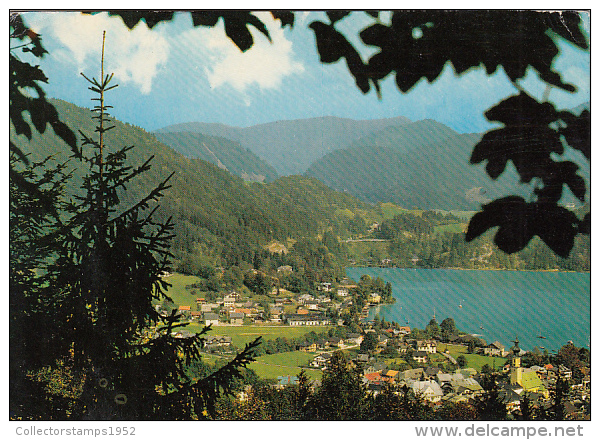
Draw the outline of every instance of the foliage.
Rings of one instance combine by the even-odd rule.
[[[10,151],[11,171],[9,185],[9,253],[10,257],[9,278],[9,338],[10,346],[9,369],[11,402],[10,409],[11,417],[20,418],[32,417],[32,408],[36,408],[38,417],[45,417],[53,410],[48,407],[46,399],[47,389],[37,381],[32,381],[30,371],[54,363],[55,351],[59,347],[64,351],[68,350],[68,342],[57,339],[57,328],[61,325],[53,319],[54,299],[43,294],[48,281],[45,274],[55,251],[55,234],[61,226],[60,210],[68,205],[62,199],[64,187],[70,176],[64,164],[54,164],[50,158],[41,162],[24,161],[17,153]],[[65,397],[65,412],[70,405]]]
[[[458,330],[455,323],[453,318],[448,317],[443,320],[440,325],[441,334],[443,340],[448,340],[449,336],[457,335],[458,331]]]
[[[425,331],[428,335],[431,338],[439,336],[441,331],[440,326],[435,318],[432,318],[425,328]]]
[[[205,411],[212,412],[217,396],[231,391],[230,379],[240,375],[238,369],[248,363],[259,340],[250,344],[231,361],[210,375],[198,380],[189,376],[186,367],[199,359],[203,332],[190,338],[174,338],[171,331],[179,326],[179,315],[159,316],[152,303],[167,298],[164,291],[168,284],[160,276],[170,268],[168,246],[173,227],[170,221],[157,222],[153,216],[157,209],[151,207],[168,187],[165,180],[131,206],[123,207],[120,198],[130,182],[148,170],[151,158],[138,167],[125,166],[126,155],[132,146],[110,151],[103,136],[112,128],[106,115],[105,92],[115,87],[110,84],[113,75],[104,75],[102,62],[101,80],[87,79],[98,96],[95,108],[96,138],[81,132],[83,147],[90,147],[81,156],[88,169],[82,180],[82,190],[73,203],[57,205],[61,207],[59,227],[49,228],[52,247],[39,253],[31,252],[25,264],[33,264],[42,257],[49,259],[44,276],[44,285],[30,293],[53,304],[40,313],[33,306],[29,311],[33,316],[49,314],[48,332],[54,338],[45,349],[50,350],[57,366],[52,370],[48,361],[40,370],[31,362],[20,367],[38,370],[29,375],[44,386],[48,410],[35,407],[35,401],[23,411],[24,417],[91,419],[186,419],[203,416]],[[23,226],[28,222],[18,218],[27,212],[43,229],[27,228],[39,244],[50,241],[44,236],[48,215],[35,210],[36,200],[22,195],[15,185],[13,232],[19,240],[23,238]],[[43,179],[36,178],[33,171],[25,171],[20,174],[30,179],[41,195],[61,194],[64,178],[60,171],[48,169]],[[74,389],[62,385],[75,380],[81,383]],[[15,270],[20,260],[15,253]],[[14,283],[24,285],[25,277]]]
[[[275,180],[278,176],[275,169],[249,150],[241,147],[238,143],[221,137],[204,135],[200,133],[177,131],[179,132],[159,132],[155,133],[158,140],[167,145],[189,158],[199,158],[225,169],[247,181],[255,181],[266,182]]]
[[[348,14],[328,14],[329,22],[315,21],[309,25],[315,33],[322,63],[331,63],[344,59],[360,90],[365,93],[373,87],[380,94],[379,82],[392,73],[401,92],[408,92],[422,77],[431,82],[437,80],[447,62],[451,64],[458,75],[472,68],[481,67],[490,75],[502,67],[505,74],[520,92],[517,96],[508,97],[486,112],[488,120],[502,122],[504,127],[488,132],[475,147],[471,159],[471,163],[488,162],[486,170],[492,179],[496,179],[504,170],[507,161],[513,161],[522,182],[536,181],[533,202],[526,202],[522,197],[512,196],[491,202],[471,220],[466,239],[471,240],[495,225],[500,227],[495,239],[497,246],[509,254],[522,249],[536,234],[557,254],[565,258],[573,246],[574,237],[580,233],[589,234],[590,215],[581,220],[558,204],[565,184],[582,202],[587,192],[584,181],[576,173],[578,167],[574,162],[557,160],[553,154],[563,155],[566,145],[582,152],[589,161],[591,120],[589,111],[584,111],[579,115],[566,111],[558,112],[550,102],[539,102],[525,92],[517,83],[532,68],[549,87],[556,87],[568,92],[575,92],[575,86],[563,82],[559,73],[554,70],[552,62],[559,52],[557,40],[563,39],[586,51],[590,47],[580,28],[580,16],[577,12],[507,11],[393,11],[389,26],[377,19],[380,14],[373,12],[374,23],[358,33],[362,43],[377,49],[367,61],[363,61],[358,51],[336,27],[336,23]],[[519,56],[513,56],[518,46]]]
[[[48,79],[40,68],[20,59],[17,54],[17,49],[36,58],[42,58],[47,52],[43,46],[39,35],[27,27],[18,13],[10,13],[10,33],[11,45],[13,40],[18,40],[20,46],[11,46],[9,57],[10,78],[9,85],[9,107],[10,121],[17,134],[21,134],[32,140],[32,125],[37,132],[44,133],[48,125],[66,143],[70,146],[74,154],[79,155],[75,133],[63,122],[59,119],[59,115],[55,108],[47,99],[44,91],[40,83],[47,83]],[[15,153],[27,164],[27,159],[24,153],[14,144],[10,142],[10,151]],[[21,182],[16,173],[11,176],[15,182]]]
[[[360,351],[368,353],[374,350],[377,348],[378,342],[378,338],[376,333],[374,332],[369,332],[364,335],[364,336],[362,341],[360,345]]]
[[[323,376],[321,385],[315,393],[308,398],[305,411],[305,418],[311,420],[362,420],[368,417],[368,400],[365,387],[361,379],[361,371],[349,363],[341,351],[334,352],[329,365]]]
[[[483,377],[480,383],[485,392],[485,393],[476,398],[475,406],[478,416],[478,420],[505,420],[507,415],[507,410],[505,405],[501,400],[499,393],[499,388],[497,382],[497,378],[496,374],[491,374]]]

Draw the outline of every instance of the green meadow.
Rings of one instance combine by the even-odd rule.
[[[466,367],[470,367],[480,371],[484,364],[488,364],[491,368],[500,369],[505,364],[506,360],[505,358],[475,354],[468,353],[467,346],[447,344],[440,344],[438,347],[438,351],[442,351],[447,348],[450,355],[456,359],[458,356],[463,355],[467,362]]]
[[[320,379],[322,375],[321,370],[311,369],[306,367],[316,354],[296,351],[291,352],[287,352],[261,356],[249,365],[248,368],[252,369],[259,377],[267,379],[276,379],[278,376],[293,375],[297,376],[303,368],[307,376],[312,379]]]
[[[300,337],[312,331],[318,334],[327,332],[332,326],[309,326],[305,327],[275,326],[252,325],[236,326],[223,325],[221,326],[213,326],[208,334],[210,335],[231,336],[233,345],[240,348],[260,336],[265,340],[274,339],[279,337],[291,339]],[[191,332],[199,332],[205,325],[197,323],[191,323],[185,328]]]

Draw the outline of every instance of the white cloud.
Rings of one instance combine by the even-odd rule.
[[[208,79],[210,86],[214,88],[229,85],[238,91],[244,92],[254,84],[262,89],[277,89],[281,84],[283,79],[287,76],[303,72],[304,68],[303,64],[293,59],[292,42],[285,38],[284,32],[279,23],[274,21],[270,14],[255,13],[268,27],[271,38],[271,42],[259,31],[249,26],[253,36],[254,43],[251,49],[243,53],[225,34],[222,23],[213,28],[200,28],[191,30],[185,33],[182,40],[196,42],[202,46],[198,48],[198,56],[203,60],[198,60],[200,64],[204,64],[204,71]]]
[[[55,39],[60,47],[51,49],[52,55],[61,61],[71,61],[78,70],[89,76],[99,77],[100,56],[102,41],[102,32],[106,30],[105,61],[105,72],[115,73],[115,79],[120,83],[134,83],[145,95],[151,91],[153,79],[161,65],[166,62],[169,52],[167,41],[158,29],[149,30],[144,23],[140,23],[132,30],[128,30],[119,17],[110,17],[106,14],[86,15],[79,13],[56,12],[35,13],[26,18],[33,29],[39,31],[43,36]]]

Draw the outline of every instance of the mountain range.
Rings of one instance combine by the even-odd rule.
[[[127,153],[127,165],[137,167],[153,156],[151,169],[133,180],[121,196],[121,208],[125,210],[150,192],[158,183],[174,172],[156,215],[157,220],[172,217],[175,226],[172,250],[178,262],[189,260],[207,264],[236,264],[240,261],[251,261],[254,252],[273,240],[283,241],[305,237],[316,237],[324,231],[333,229],[337,234],[344,235],[349,221],[357,212],[372,209],[368,205],[352,196],[331,189],[316,179],[303,176],[287,176],[268,183],[245,182],[242,178],[204,160],[188,158],[159,141],[155,135],[135,126],[110,118],[110,124],[115,127],[105,133],[106,153],[128,146],[135,146]],[[81,194],[82,179],[86,171],[86,163],[72,157],[71,149],[49,129],[43,134],[34,131],[31,141],[16,135],[12,126],[9,139],[35,163],[51,156],[54,163],[67,163],[74,176],[67,190],[67,197]],[[92,137],[95,129],[91,111],[61,100],[51,100],[65,124]]]
[[[466,200],[476,206],[495,195],[484,187],[493,184],[482,171],[468,165],[468,155],[480,134],[459,134],[435,121],[382,120],[374,122],[376,130],[367,129],[372,121],[361,121],[362,135],[345,136],[337,145],[347,145],[327,152],[324,144],[312,150],[318,157],[303,175],[276,176],[257,154],[246,150],[243,144],[222,137],[183,130],[170,132],[150,133],[136,126],[110,119],[115,128],[105,132],[106,152],[133,146],[127,156],[127,164],[134,167],[140,165],[153,155],[152,168],[135,179],[120,195],[120,209],[126,209],[146,195],[161,181],[174,172],[155,219],[172,218],[175,226],[171,250],[175,257],[174,268],[187,273],[196,273],[201,265],[226,266],[252,263],[256,253],[273,244],[278,248],[290,247],[303,238],[324,240],[325,235],[329,236],[328,249],[339,247],[341,241],[367,233],[369,226],[402,215],[414,222],[427,209],[456,209]],[[16,135],[11,126],[10,140],[36,163],[52,155],[54,164],[66,162],[74,172],[66,196],[79,195],[87,164],[72,157],[70,148],[49,129],[43,135],[35,131],[31,141]],[[91,111],[60,100],[51,100],[62,120],[76,131],[92,135],[95,129]],[[406,257],[406,243],[399,248],[373,249],[359,239],[357,254],[377,252]],[[442,241],[436,234],[411,244],[411,254],[426,256],[428,246]],[[307,133],[319,131],[311,125],[339,124],[339,118],[318,120],[286,121],[291,127],[307,126]],[[461,232],[464,226],[462,214],[457,224],[443,226],[439,231]],[[374,203],[383,198],[402,200],[402,204]],[[161,142],[160,137],[180,146],[181,153]],[[208,154],[213,161],[185,156]],[[417,240],[401,234],[401,240]],[[252,173],[265,179],[247,178]],[[408,211],[414,205],[422,209]]]
[[[266,164],[261,167],[257,161],[243,173],[230,170],[248,180],[248,174],[255,176],[272,176],[265,171],[270,164],[280,175],[299,174],[316,178],[331,188],[351,194],[368,203],[390,202],[407,207],[453,210],[477,210],[481,205],[499,197],[512,194],[528,197],[533,187],[519,183],[519,178],[513,166],[509,165],[501,177],[493,182],[485,172],[483,164],[469,165],[469,159],[473,148],[481,138],[482,133],[461,134],[435,120],[427,119],[413,122],[404,117],[360,121],[333,117],[323,117],[299,120],[280,121],[243,128],[224,125],[195,122],[168,126],[155,132],[156,136],[178,151],[188,156],[199,135],[218,137],[223,144],[227,138],[239,144],[244,156],[253,153]],[[575,154],[566,158],[580,164],[580,174],[589,181],[589,163]],[[566,190],[563,203],[577,202]],[[195,156],[214,162],[197,152]]]
[[[411,121],[404,117],[360,121],[330,116],[306,119],[292,120],[284,120],[247,127],[237,127],[221,124],[196,122],[172,125],[163,128],[156,131],[157,136],[167,133],[197,133],[229,139],[240,143],[243,148],[247,148],[273,167],[279,175],[303,174],[313,162],[328,153],[338,149],[347,148],[355,140],[389,126],[406,124]],[[167,143],[174,148],[178,148],[175,144]]]

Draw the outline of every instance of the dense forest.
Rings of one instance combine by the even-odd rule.
[[[347,193],[332,190],[316,179],[297,175],[281,177],[269,183],[246,182],[240,177],[203,160],[187,158],[160,142],[154,135],[134,126],[111,119],[116,128],[106,134],[109,144],[137,145],[129,154],[128,163],[137,167],[151,156],[155,165],[121,196],[124,208],[143,195],[156,182],[175,172],[157,215],[161,219],[172,217],[175,230],[170,252],[174,255],[173,268],[183,273],[196,274],[204,267],[252,267],[256,265],[255,256],[265,254],[264,260],[273,259],[273,264],[287,264],[291,259],[295,268],[303,267],[305,271],[321,270],[312,265],[314,250],[305,244],[311,242],[327,256],[330,268],[311,279],[338,278],[346,264],[391,265],[402,267],[440,267],[529,269],[589,270],[589,237],[579,236],[570,257],[566,259],[559,258],[536,238],[521,252],[510,255],[497,251],[489,234],[469,243],[464,241],[464,233],[470,212],[455,215],[435,210],[404,209],[388,203],[374,205],[361,201]],[[33,133],[35,149],[31,149],[27,140],[11,131],[11,138],[33,161],[40,161],[50,155],[54,163],[64,163],[75,174],[67,189],[71,196],[78,194],[81,180],[81,163],[69,158],[70,153],[54,133]],[[68,125],[94,130],[87,110],[60,100],[51,100]],[[344,242],[350,238],[387,240],[383,243],[363,243],[361,248]],[[272,243],[279,243],[288,255],[284,257],[265,251]]]
[[[588,236],[580,236],[576,238],[570,257],[565,259],[557,256],[539,239],[534,238],[523,251],[513,254],[506,254],[495,247],[492,240],[492,231],[470,242],[466,242],[464,232],[459,229],[467,226],[461,219],[451,214],[443,214],[433,211],[426,211],[419,215],[409,213],[395,215],[392,219],[384,220],[373,234],[375,237],[388,240],[386,248],[372,251],[366,262],[375,265],[381,264],[383,255],[388,259],[387,264],[402,267],[443,268],[537,270],[547,270],[590,271],[590,241]]]

